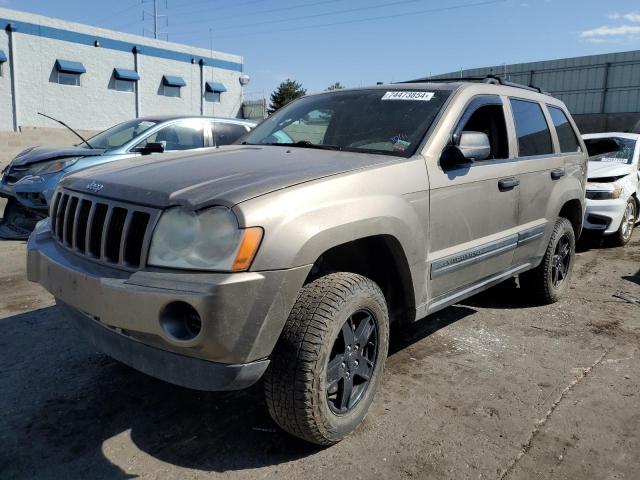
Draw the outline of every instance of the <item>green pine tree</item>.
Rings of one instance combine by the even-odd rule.
[[[268,113],[272,114],[279,109],[294,100],[306,94],[306,89],[302,88],[302,85],[295,81],[290,79],[287,79],[281,83],[277,89],[271,94]]]
[[[338,82],[336,82],[329,87],[325,90],[330,91],[344,89],[345,87],[340,84],[342,83]]]

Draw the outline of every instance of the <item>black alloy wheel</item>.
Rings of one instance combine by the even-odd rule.
[[[373,314],[367,310],[358,310],[345,321],[335,341],[329,358],[326,379],[327,400],[331,411],[336,414],[345,414],[359,402],[369,385],[376,361],[378,344],[378,329],[376,320]]]
[[[568,236],[566,233],[561,236],[556,245],[552,262],[552,283],[555,288],[559,288],[565,280],[569,271],[572,256],[571,255],[571,244]]]

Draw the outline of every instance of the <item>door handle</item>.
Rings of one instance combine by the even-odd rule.
[[[513,177],[502,178],[498,183],[499,189],[502,193],[502,191],[507,191],[511,190],[520,184],[520,182],[517,178]]]
[[[553,180],[557,180],[564,176],[565,175],[565,171],[564,168],[557,168],[559,169],[554,169],[550,171],[551,179]]]

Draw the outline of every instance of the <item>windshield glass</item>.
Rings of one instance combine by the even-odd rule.
[[[157,122],[145,120],[136,119],[116,125],[88,139],[91,147],[98,149],[113,149],[121,147],[140,135],[144,132],[157,124]],[[81,146],[87,145],[82,142]]]
[[[408,157],[413,154],[449,95],[450,91],[424,91],[402,90],[393,91],[378,89],[336,92],[306,97],[296,101],[276,112],[245,137],[245,144],[297,145],[303,147],[332,149]]]
[[[595,161],[617,163],[628,164],[632,163],[636,141],[632,139],[616,137],[601,138],[584,139],[589,156],[589,161]]]

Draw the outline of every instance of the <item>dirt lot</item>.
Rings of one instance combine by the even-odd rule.
[[[326,449],[305,445],[279,431],[268,417],[258,386],[242,393],[212,394],[194,392],[154,380],[93,351],[57,313],[48,294],[24,279],[25,243],[0,243],[0,327],[0,478],[244,478],[326,479],[335,478],[493,478],[523,479],[538,478],[640,478],[640,307],[615,297],[614,293],[640,300],[640,230],[627,248],[593,248],[579,253],[570,294],[556,306],[538,307],[527,305],[514,283],[505,284],[404,330],[395,331],[384,383],[362,428],[340,444]]]

